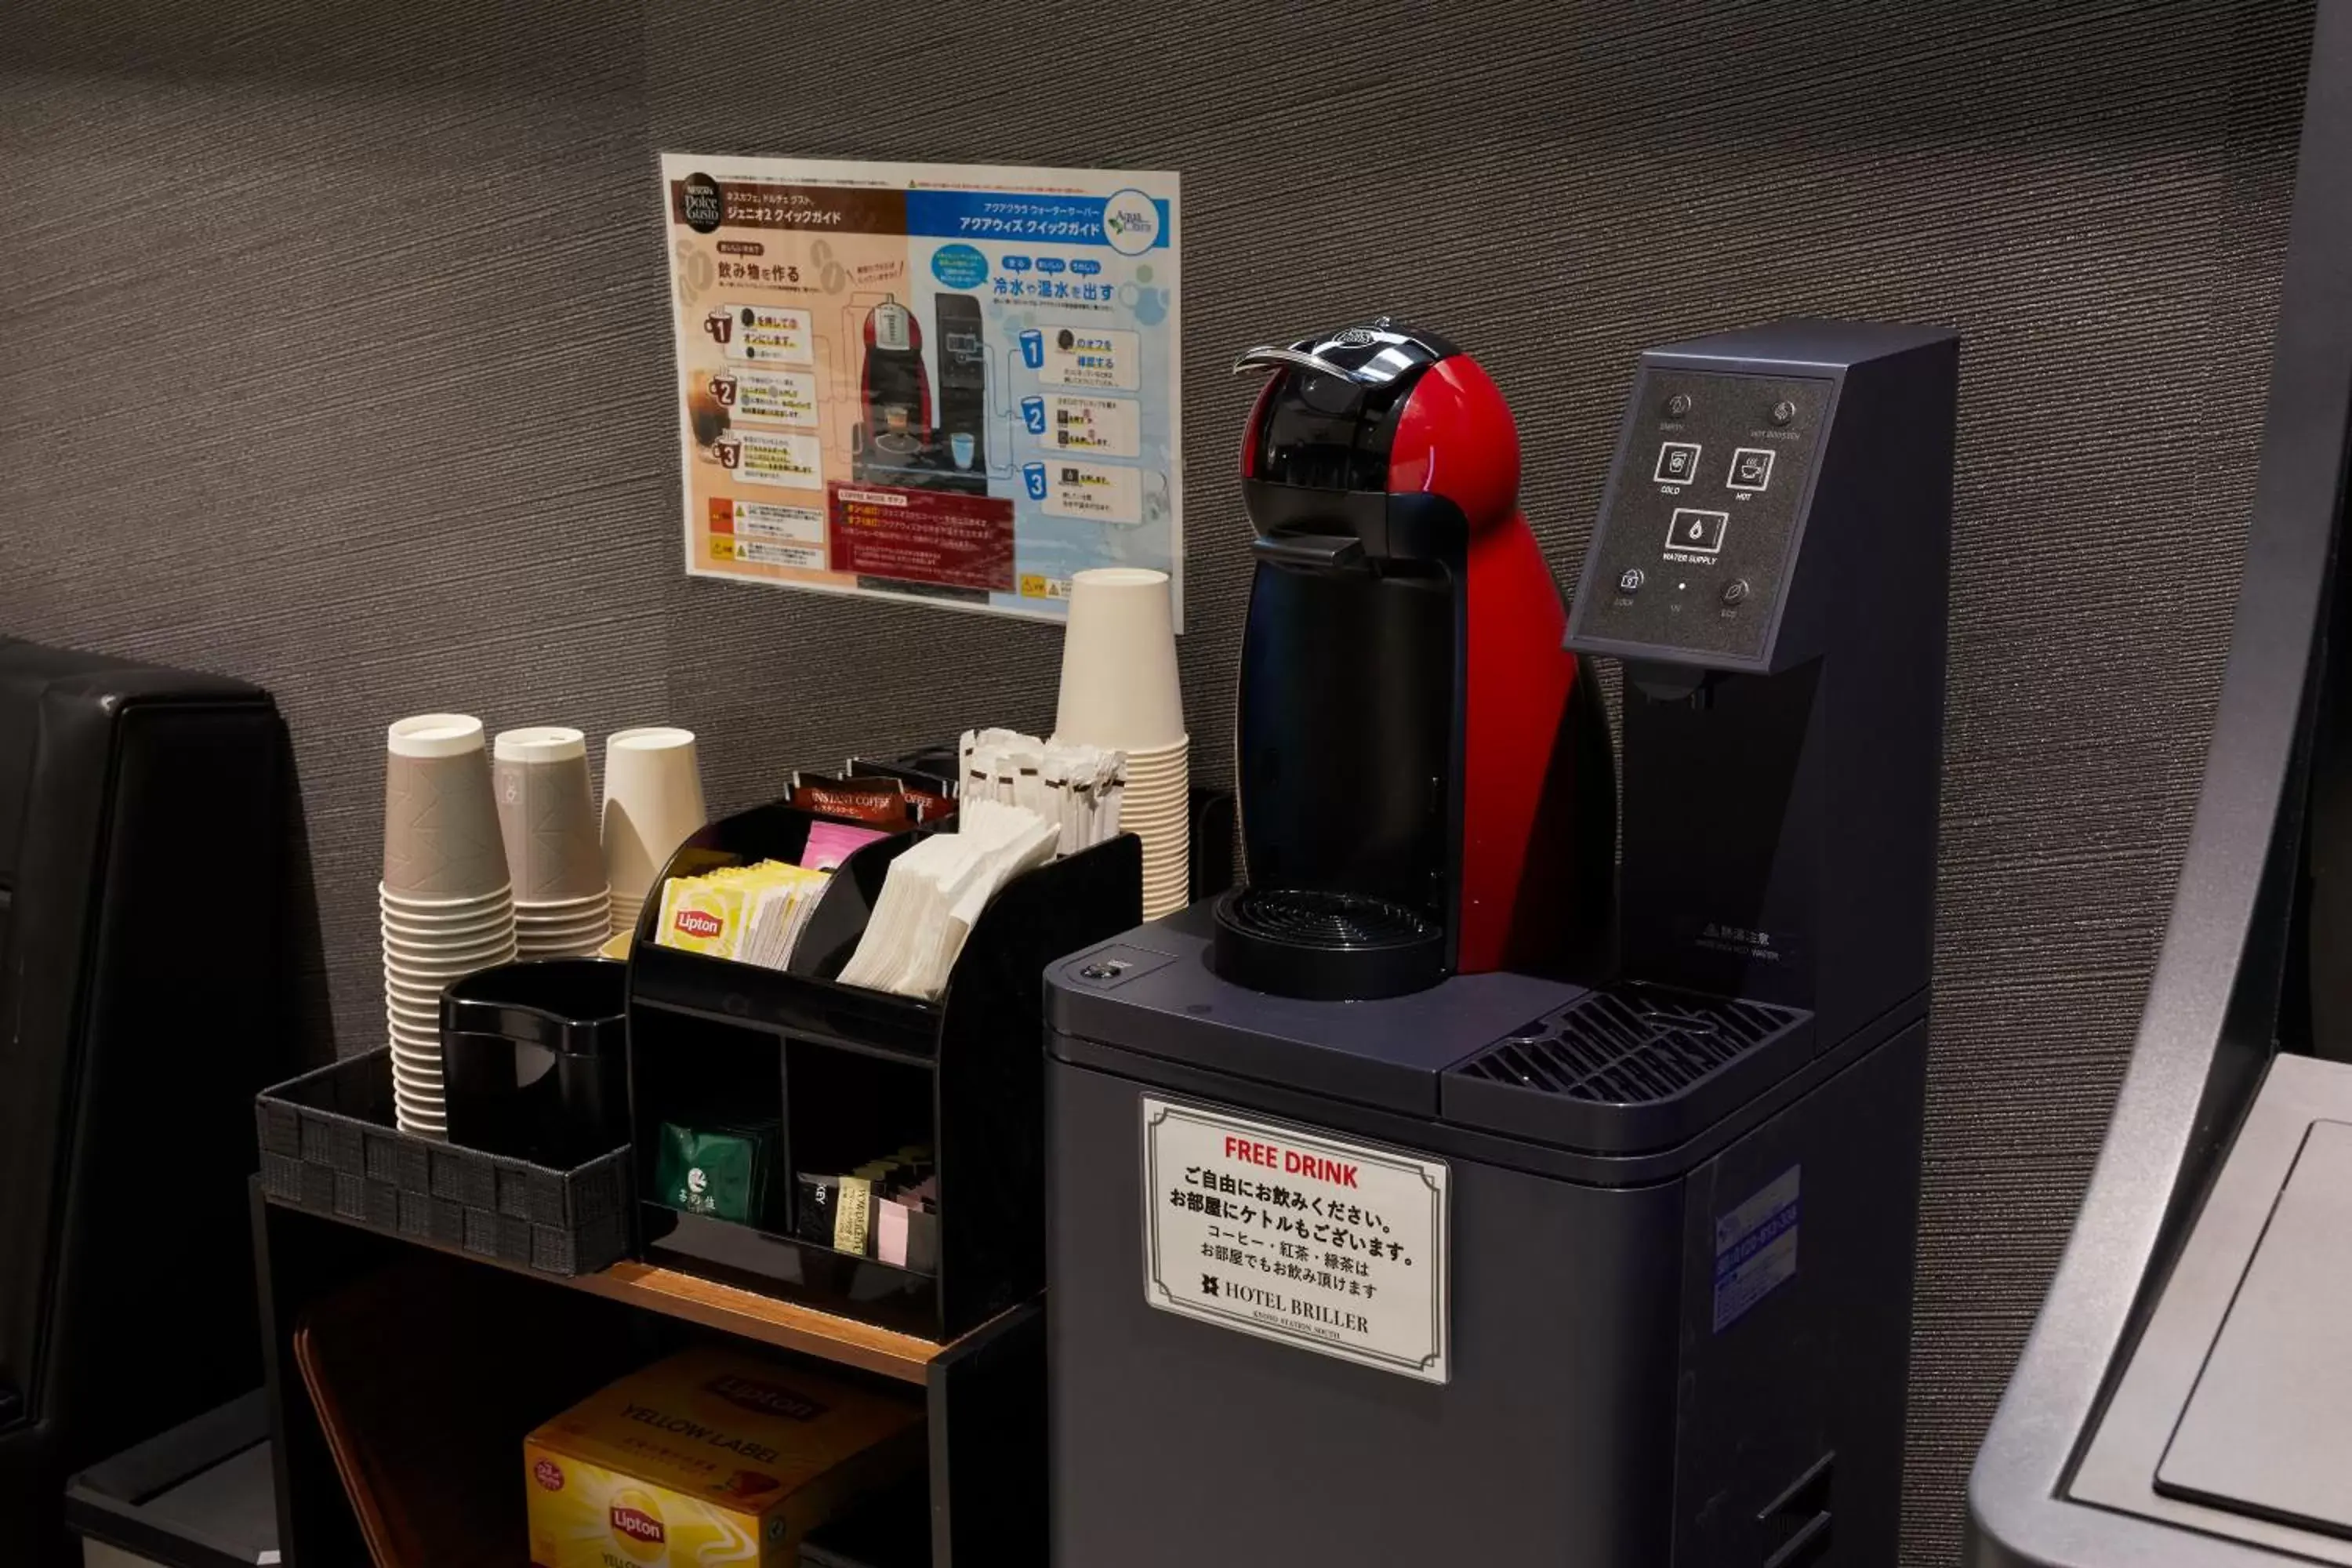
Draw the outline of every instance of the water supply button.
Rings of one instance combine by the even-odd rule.
[[[1663,485],[1684,485],[1695,479],[1698,472],[1702,447],[1698,442],[1669,442],[1661,444],[1654,476],[1654,481]]]
[[[1667,552],[1712,557],[1721,552],[1729,515],[1725,511],[1679,508],[1674,511],[1666,545]]]

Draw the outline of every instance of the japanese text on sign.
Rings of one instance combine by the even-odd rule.
[[[685,565],[688,574],[1035,618],[1062,619],[1077,574],[1109,565],[1167,571],[1180,631],[1183,613],[1179,181],[1170,173],[664,154],[663,161]],[[754,507],[794,519],[790,533],[749,525]]]
[[[1146,1295],[1155,1308],[1429,1382],[1447,1381],[1447,1166],[1403,1153],[1148,1098],[1141,1100],[1145,1169]]]

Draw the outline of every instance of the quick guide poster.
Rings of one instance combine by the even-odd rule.
[[[671,155],[663,156],[688,574],[831,592],[871,595],[1045,619],[1063,618],[1072,575],[1089,567],[1129,564],[1167,571],[1182,613],[1178,177],[1172,174]]]

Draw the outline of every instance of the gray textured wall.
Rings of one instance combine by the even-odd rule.
[[[1202,764],[1220,773],[1246,537],[1226,477],[1246,395],[1222,369],[1242,344],[1387,309],[1436,324],[1479,351],[1520,412],[1531,513],[1564,578],[1580,558],[1632,357],[1645,342],[1792,312],[1934,319],[1967,331],[1943,891],[1906,1562],[1951,1562],[1965,1468],[2062,1240],[2129,1040],[2189,818],[2241,555],[2308,18],[2295,5],[1457,2],[1450,5],[940,5],[273,0],[28,0],[0,24],[0,631],[224,668],[275,689],[298,742],[341,1047],[370,1043],[378,735],[389,717],[432,706],[590,728],[669,718],[704,732],[717,805],[747,805],[798,764],[938,736],[973,721],[1046,721],[1058,646],[1051,629],[684,580],[678,568],[654,153],[672,150],[1173,167],[1185,175],[1190,705]]]

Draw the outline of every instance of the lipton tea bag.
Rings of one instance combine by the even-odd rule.
[[[656,939],[661,945],[715,957],[732,958],[741,933],[742,892],[740,886],[704,876],[671,879],[665,887]]]
[[[830,879],[827,873],[798,867],[779,866],[774,873],[760,880],[749,901],[749,934],[738,955],[744,960],[772,968],[783,969],[788,962],[800,928]]]
[[[665,886],[658,939],[662,945],[730,960],[743,957],[751,924],[751,912],[762,889],[808,876],[802,868],[775,861],[762,861],[754,865],[722,868],[695,877],[672,879]]]

